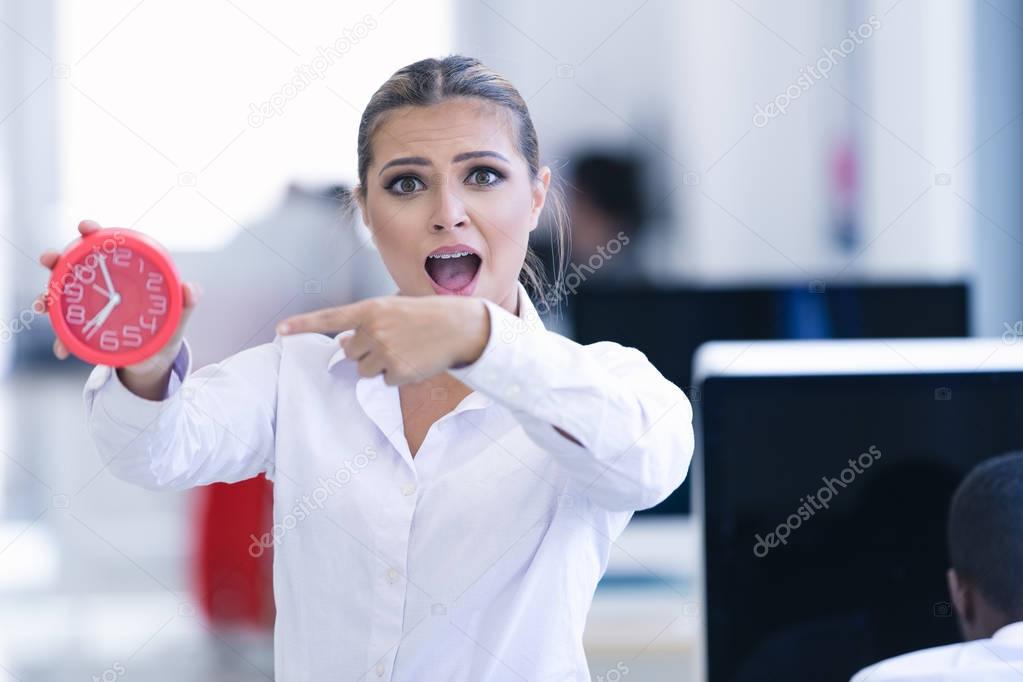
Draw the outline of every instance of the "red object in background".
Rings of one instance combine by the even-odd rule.
[[[197,500],[193,560],[193,576],[199,607],[212,627],[248,627],[272,629],[275,615],[272,585],[272,544],[267,541],[271,536],[273,485],[261,474],[254,478],[235,483],[216,483],[196,489]]]
[[[859,200],[859,174],[857,149],[854,140],[851,136],[840,141],[832,158],[831,171],[831,195],[833,234],[841,248],[847,252],[851,252],[859,245],[862,235],[857,213]]]

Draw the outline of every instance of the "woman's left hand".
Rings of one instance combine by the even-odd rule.
[[[309,332],[335,333],[353,329],[356,333],[340,340],[340,344],[348,357],[358,360],[358,373],[368,378],[383,372],[385,383],[392,385],[420,382],[453,367],[471,363],[478,359],[486,345],[490,330],[489,314],[482,299],[470,297],[430,295],[426,296],[391,296],[377,297],[338,307],[324,309],[287,318],[278,325],[277,330],[281,335]]]

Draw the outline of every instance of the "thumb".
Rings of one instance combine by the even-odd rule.
[[[188,321],[198,304],[201,293],[201,288],[197,283],[191,282],[184,282],[182,286],[183,309],[180,321],[174,337],[174,341],[178,340],[183,336],[185,327]]]
[[[125,368],[128,373],[149,374],[155,371],[165,371],[171,364],[181,348],[188,320],[198,304],[200,288],[196,283],[182,283],[183,307],[182,314],[175,332],[163,348],[154,355],[147,359]]]
[[[162,355],[176,356],[184,336],[187,324],[198,303],[200,295],[201,289],[197,283],[182,283],[182,289],[183,307],[181,316],[176,330],[161,352]]]
[[[186,314],[191,314],[197,304],[202,292],[202,290],[198,283],[194,282],[186,282],[182,284],[183,306]]]

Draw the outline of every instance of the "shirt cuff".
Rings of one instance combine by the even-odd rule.
[[[102,396],[101,400],[102,406],[110,419],[122,425],[140,430],[148,427],[178,394],[185,379],[191,371],[191,350],[187,340],[183,338],[181,347],[171,367],[172,371],[163,400],[152,400],[136,395],[122,383],[114,367],[103,365],[97,365],[87,380],[85,388],[86,393],[97,392]]]
[[[553,334],[545,329],[538,315],[534,314],[525,318],[514,315],[489,299],[482,299],[488,311],[490,323],[490,332],[482,354],[474,362],[462,367],[448,368],[448,372],[474,390],[478,390],[512,409],[527,412],[539,405],[547,398],[546,382],[542,380],[522,381],[521,366],[532,358],[545,357],[553,359],[557,354],[549,337]],[[544,354],[544,348],[556,352]]]

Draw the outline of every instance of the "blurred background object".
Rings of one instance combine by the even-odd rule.
[[[706,646],[709,679],[748,682],[782,679],[793,681],[845,680],[872,663],[906,652],[957,642],[961,637],[950,602],[944,569],[948,567],[946,537],[950,498],[957,484],[978,462],[1023,447],[1023,354],[1007,351],[1002,339],[904,339],[881,341],[714,342],[698,352],[694,382],[701,388],[698,422],[704,437],[694,467],[695,510],[703,529],[705,552],[700,572],[707,615]],[[1005,553],[1022,539],[995,540]],[[1003,528],[976,529],[998,537]],[[1001,679],[1009,679],[1014,668],[1010,660]]]
[[[516,84],[526,100],[573,225],[570,264],[561,285],[537,305],[550,328],[585,343],[608,339],[639,348],[701,408],[704,396],[693,374],[693,353],[706,341],[872,339],[900,362],[896,337],[991,337],[994,367],[1019,351],[1023,317],[1023,7],[1010,0],[730,0],[722,2],[642,0],[598,8],[580,1],[322,2],[114,0],[107,2],[0,0],[0,678],[29,682],[96,675],[102,679],[272,679],[268,553],[255,558],[237,534],[258,529],[272,490],[264,479],[170,494],[134,489],[105,472],[83,429],[80,393],[89,367],[52,359],[50,323],[29,306],[47,282],[37,253],[68,245],[83,217],[147,232],[170,249],[184,276],[205,288],[188,334],[198,367],[272,338],[272,324],[287,315],[395,290],[359,217],[342,211],[356,180],[356,136],[361,110],[376,87],[407,62],[455,52],[475,56]],[[693,477],[663,505],[638,513],[617,544],[591,610],[585,641],[594,679],[697,680],[708,612],[698,585],[705,558],[700,525],[692,514]],[[815,441],[798,415],[745,444],[752,463],[782,442],[812,453]],[[881,438],[880,424],[855,422],[825,402],[812,406],[855,439]],[[548,219],[530,244],[554,275]],[[830,474],[830,465],[802,457],[798,481]],[[974,400],[1006,400],[996,372]],[[912,395],[897,391],[886,398],[890,410],[913,410]],[[905,626],[936,640],[932,613]],[[739,605],[718,601],[722,620],[734,619]],[[764,505],[754,522],[778,523]],[[771,505],[797,504],[778,489]],[[976,428],[992,417],[973,411]]]
[[[644,278],[646,273],[635,255],[635,249],[623,248],[637,242],[648,219],[644,212],[640,161],[630,155],[599,151],[593,149],[573,158],[568,181],[569,193],[568,197],[569,215],[572,231],[571,264],[586,265],[594,254],[601,255],[601,249],[607,249],[606,266],[602,268],[601,283],[606,284],[619,284]],[[619,256],[606,246],[614,240],[622,242]]]

